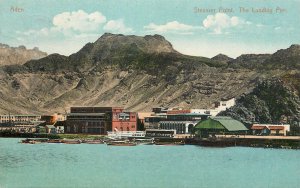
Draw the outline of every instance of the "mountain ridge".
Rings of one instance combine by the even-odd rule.
[[[24,46],[22,45],[18,47],[10,47],[9,45],[3,44],[0,43],[0,66],[13,65],[21,65],[25,63],[30,60],[35,59],[39,59],[47,56],[47,53],[45,52],[40,51],[37,47],[35,47],[32,49],[28,49]]]
[[[245,63],[235,67],[228,62],[202,57],[184,55],[174,50],[170,42],[160,35],[136,36],[116,35],[107,33],[94,42],[87,44],[77,52],[69,56],[65,56],[58,54],[52,54],[38,60],[31,60],[22,65],[0,67],[0,80],[2,87],[0,94],[0,113],[42,113],[65,112],[71,106],[122,106],[129,110],[138,111],[147,111],[156,106],[164,106],[169,107],[180,106],[184,108],[211,108],[215,102],[225,98],[230,98],[234,97],[238,99],[242,96],[252,92],[258,82],[274,77],[283,79],[288,83],[293,83],[297,89],[299,69],[293,68],[289,70],[277,69],[275,60],[266,63],[272,66],[266,70],[260,69],[258,65],[265,64],[266,58],[271,59],[272,54],[261,57],[257,55],[245,58]],[[288,57],[298,57],[298,50],[297,46],[290,49],[285,49],[284,53]],[[289,58],[284,65],[289,66]],[[160,48],[155,48],[158,44]],[[289,50],[294,51],[289,54]]]

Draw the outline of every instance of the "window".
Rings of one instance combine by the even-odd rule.
[[[210,111],[206,111],[203,113],[207,114],[210,114]]]

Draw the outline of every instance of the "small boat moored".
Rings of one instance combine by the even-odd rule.
[[[103,140],[82,140],[82,143],[89,144],[104,144]]]
[[[46,138],[27,138],[23,140],[22,139],[20,143],[27,144],[36,144],[45,143],[50,139]]]
[[[46,142],[49,143],[62,143],[64,142],[60,139],[50,139]]]
[[[153,145],[154,143],[154,139],[152,138],[150,139],[133,139],[133,141],[139,145]]]
[[[125,140],[116,140],[112,141],[106,142],[107,145],[112,146],[134,146],[138,145],[134,142],[129,141]]]
[[[65,139],[61,141],[63,142],[61,143],[68,144],[81,144],[81,140],[69,140]]]
[[[163,145],[170,146],[181,145],[185,145],[185,143],[183,142],[155,142],[155,145]]]

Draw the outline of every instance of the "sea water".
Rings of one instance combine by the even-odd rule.
[[[62,187],[123,187],[138,188],[149,187],[170,188],[195,187],[199,188],[203,187],[216,188],[239,188],[253,187],[258,188],[275,187],[282,188],[295,187],[300,187],[300,150],[270,149],[241,147],[213,148],[190,145],[180,146],[168,146],[140,145],[131,147],[119,146],[108,146],[104,144],[36,144],[34,145],[17,143],[22,139],[10,138],[0,138],[0,188],[37,187],[53,187],[57,188]]]

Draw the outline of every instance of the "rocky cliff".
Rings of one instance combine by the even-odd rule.
[[[249,122],[272,123],[280,123],[287,122],[292,123],[296,121],[300,121],[300,100],[299,96],[295,91],[294,87],[289,83],[284,82],[282,79],[276,78],[271,78],[263,81],[259,81],[253,90],[249,93],[241,96],[237,101],[236,105],[219,114],[233,117],[242,121],[246,123]]]

